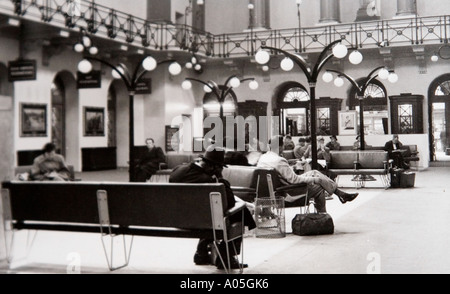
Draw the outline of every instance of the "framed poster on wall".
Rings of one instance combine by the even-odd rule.
[[[105,136],[105,108],[88,107],[84,107],[84,136],[95,137],[101,137]]]
[[[339,135],[356,135],[357,133],[357,112],[355,111],[340,111],[338,112],[339,118]]]
[[[165,150],[166,152],[173,151],[179,151],[180,141],[179,133],[180,127],[178,126],[166,126],[165,129]]]
[[[20,106],[21,121],[20,132],[21,137],[47,137],[47,104],[30,104],[22,103]]]

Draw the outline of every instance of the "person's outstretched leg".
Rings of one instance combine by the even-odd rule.
[[[304,174],[304,176],[310,177],[314,177],[319,178],[317,185],[319,185],[326,191],[331,195],[336,194],[341,202],[344,203],[352,201],[360,194],[358,193],[348,193],[343,191],[339,189],[336,183],[328,177],[319,171],[314,170]]]

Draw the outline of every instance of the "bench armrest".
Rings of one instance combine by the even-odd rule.
[[[237,201],[239,202],[236,202],[234,207],[231,208],[225,212],[225,216],[228,217],[233,215],[243,210],[246,206],[245,202],[241,201]]]

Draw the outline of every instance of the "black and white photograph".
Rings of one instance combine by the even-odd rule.
[[[450,274],[450,71],[450,0],[47,0],[0,0],[0,274],[150,275],[151,290],[163,285],[165,290],[276,289],[300,287],[305,275],[401,275]]]

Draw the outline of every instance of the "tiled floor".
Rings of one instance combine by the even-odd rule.
[[[368,184],[366,188],[359,190],[360,196],[353,202],[343,205],[335,198],[327,202],[328,212],[332,215],[335,225],[335,235],[312,237],[302,237],[291,234],[290,222],[299,209],[286,209],[286,238],[264,239],[255,237],[250,231],[244,241],[244,260],[250,265],[243,274],[297,274],[308,273],[333,274],[352,273],[356,274],[375,273],[397,274],[404,273],[450,273],[450,252],[448,248],[450,237],[448,226],[450,222],[450,167],[432,167],[425,171],[417,172],[415,189],[382,189],[379,181]],[[13,263],[9,266],[4,262],[0,265],[0,273],[64,273],[76,271],[83,273],[109,273],[100,236],[96,234],[53,232],[40,231],[36,234],[31,247],[27,250],[33,235],[28,232],[19,232],[15,235]],[[135,237],[133,242],[131,259],[128,267],[112,272],[114,274],[212,274],[223,273],[212,266],[195,266],[191,260],[198,240],[169,238]],[[121,181],[127,179],[126,171],[108,171],[78,174],[79,179]],[[349,178],[342,177],[339,182],[350,191],[354,191],[353,184]],[[123,252],[119,251],[116,256],[118,264],[123,256]],[[117,246],[121,244],[122,239],[116,237],[113,241]],[[110,239],[105,239],[107,249],[110,245]]]

